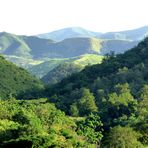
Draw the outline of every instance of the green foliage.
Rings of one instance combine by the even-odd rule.
[[[139,148],[143,148],[143,146],[138,140],[138,139],[140,136],[139,134],[134,131],[129,127],[122,127],[119,126],[112,128],[107,136],[105,140],[106,140],[104,146],[102,147],[111,148],[113,147],[118,148],[124,148],[126,147],[131,148],[135,147]]]
[[[139,105],[138,104],[139,110],[142,114],[143,112],[145,116],[146,115],[148,114],[148,85],[144,85],[142,89],[140,91],[140,100],[141,98]]]
[[[142,143],[148,145],[148,85],[144,85],[142,89],[141,89],[139,93],[140,99],[137,109],[137,122],[135,124],[135,129],[139,131],[142,135],[142,137],[140,139]]]
[[[83,88],[80,90],[81,96],[78,103],[79,108],[79,112],[80,116],[88,115],[90,113],[97,112],[98,110],[98,109],[95,103],[95,99],[92,93],[90,93],[89,89]]]
[[[82,89],[76,91],[71,94],[71,97],[76,99],[74,101],[70,106],[70,110],[69,113],[73,116],[86,116],[90,114],[90,113],[94,113],[98,112],[98,107],[96,106],[95,99],[93,95],[90,91],[90,90],[86,88],[82,88]]]
[[[79,136],[76,132],[75,130],[77,126],[69,117],[65,116],[65,114],[59,110],[56,109],[54,105],[47,102],[47,99],[43,99],[33,100],[28,101],[22,100],[9,99],[7,100],[0,100],[0,147],[12,147],[22,146],[30,148],[33,147],[84,147],[85,143],[87,146],[87,141],[85,140],[83,136]]]
[[[128,83],[126,83],[122,85],[120,84],[119,84],[115,86],[116,92],[116,93],[109,94],[109,101],[111,104],[116,106],[117,104],[117,106],[121,105],[128,106],[128,104],[133,101],[134,101],[134,99],[130,92],[129,86]]]
[[[77,132],[81,135],[82,135],[86,136],[88,141],[91,143],[93,143],[99,145],[102,138],[103,137],[102,132],[102,128],[103,124],[101,122],[100,117],[96,114],[91,114],[84,120],[80,121],[76,124],[78,124],[78,130]]]
[[[70,106],[70,112],[73,117],[75,117],[79,116],[79,110],[77,106],[77,103],[76,102],[74,103]]]

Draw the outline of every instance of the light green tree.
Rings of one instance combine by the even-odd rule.
[[[81,98],[80,98],[78,103],[80,115],[87,115],[91,113],[92,112],[97,112],[98,110],[98,109],[95,103],[95,99],[93,95],[90,91],[90,90],[86,88],[82,88],[81,91]]]
[[[105,137],[105,141],[103,146],[101,147],[112,148],[143,148],[143,146],[138,140],[138,139],[140,135],[133,130],[133,129],[129,127],[125,127],[117,126],[113,128],[112,128],[107,136]]]

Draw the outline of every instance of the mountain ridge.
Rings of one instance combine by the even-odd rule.
[[[94,38],[83,37],[71,38],[65,39],[59,42],[55,42],[49,39],[43,39],[33,36],[19,36],[7,33],[0,33],[0,53],[6,55],[22,57],[24,58],[38,60],[49,58],[66,58],[78,56],[85,54],[103,54],[100,51],[104,50],[103,45],[102,43],[107,42],[113,42],[110,40],[105,40]],[[114,44],[115,44],[113,48],[106,48],[106,44],[105,47],[108,53],[113,50],[114,50],[115,46],[117,51],[118,48],[118,52],[119,54],[121,49],[122,52],[131,48],[131,41],[122,40],[118,40],[118,42],[122,42],[123,46],[120,48],[120,44],[116,42],[113,39]],[[136,45],[137,44],[133,42],[132,44]]]
[[[102,34],[102,33],[90,31],[85,29],[81,27],[67,27],[69,28],[65,28],[58,30],[53,31],[49,33],[47,33],[36,35],[39,37],[48,39],[50,38],[56,41],[61,41],[67,38],[80,37],[94,37],[98,35]]]
[[[123,39],[130,40],[141,40],[148,35],[148,26],[142,26],[144,27],[134,28],[136,29],[131,29],[123,31],[109,32],[104,33],[92,31],[87,30],[81,27],[70,27],[61,29],[47,33],[36,35],[39,37],[43,38],[52,39],[56,41],[60,41],[66,39],[64,38],[79,37],[93,37],[105,39],[120,39],[125,40]]]

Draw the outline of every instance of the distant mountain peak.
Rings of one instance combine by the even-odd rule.
[[[47,33],[42,34],[38,35],[37,36],[41,38],[51,39],[56,41],[60,41],[65,39],[68,38],[85,37],[93,38],[91,37],[93,37],[105,39],[112,39],[129,40],[134,41],[141,40],[148,35],[148,26],[144,26],[139,28],[128,30],[123,31],[111,32],[103,33],[90,31],[81,27],[71,27],[65,28],[58,30]]]
[[[69,28],[65,28],[58,30],[43,34],[37,35],[37,36],[41,38],[52,39],[56,41],[61,41],[67,38],[71,38],[82,37],[87,37],[91,38],[101,34],[103,33],[99,33],[87,30],[81,27],[67,27]]]

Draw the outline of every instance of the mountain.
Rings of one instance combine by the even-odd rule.
[[[78,66],[79,64],[79,67],[83,67],[83,68],[88,65],[91,65],[101,63],[101,62],[103,58],[103,56],[91,54],[84,54],[86,55],[78,56],[79,57],[66,58],[50,59],[47,61],[43,62],[40,64],[35,65],[28,68],[27,70],[34,75],[39,78],[41,78],[46,75],[46,74],[51,72],[52,70],[54,71],[58,71],[56,70],[60,64],[61,65],[63,65],[65,63],[72,65],[76,65]],[[62,66],[60,66],[61,69]]]
[[[43,34],[37,35],[38,37],[42,38],[51,39],[57,41],[61,41],[68,38],[72,38],[83,37],[93,38],[94,37],[99,36],[102,34],[100,33],[89,31],[80,27],[68,27],[70,28],[66,28],[51,32]]]
[[[47,39],[41,39],[37,37],[31,36],[19,36],[3,32],[4,33],[0,33],[0,53],[4,55],[6,59],[16,64],[17,66],[22,67],[29,70],[32,74],[40,78],[44,76],[53,69],[60,64],[66,62],[77,62],[79,65],[84,67],[84,65],[90,64],[90,65],[99,63],[100,61],[100,55],[104,55],[113,51],[114,51],[115,54],[120,53],[122,53],[127,50],[137,45],[138,41],[116,40],[111,40],[91,38],[70,38],[59,42],[55,42],[51,40]],[[90,54],[90,56],[86,56],[86,54]],[[78,61],[79,58],[79,63]]]
[[[106,39],[114,39],[125,40],[138,41],[144,39],[147,35],[148,37],[148,26],[145,26],[143,27],[131,30],[116,32],[111,32],[105,33],[101,35],[96,36],[99,38]]]
[[[93,38],[68,38],[70,39],[66,39],[60,42],[57,42],[49,45],[48,47],[48,51],[46,51],[46,56],[50,58],[56,57],[57,58],[66,58],[73,57],[85,54],[98,54],[100,49],[100,40]]]
[[[102,148],[107,147],[114,147],[143,148],[148,146],[148,75],[148,38],[146,38],[138,44],[138,45],[122,54],[117,55],[113,54],[106,56],[101,64],[97,64],[92,66],[88,66],[80,72],[73,74],[54,85],[50,85],[43,88],[43,85],[35,78],[23,69],[17,67],[0,56],[0,107],[0,137],[1,141],[0,146],[1,148],[12,147],[22,147],[26,148],[37,147],[88,147],[93,148],[98,147]],[[60,72],[62,73],[64,69],[72,71],[71,64],[63,65]],[[12,97],[16,96],[19,100]],[[30,100],[21,100],[25,98]]]
[[[109,39],[107,40],[102,40],[102,44],[101,42],[102,48],[100,50],[100,54],[103,55],[107,54],[112,52],[112,51],[116,54],[124,53],[126,51],[132,48],[138,44],[140,42],[138,41],[130,41],[126,40],[114,39]]]
[[[13,55],[25,57],[30,58],[32,57],[29,53],[31,50],[28,46],[22,39],[22,37],[11,34],[5,32],[1,32],[3,33],[0,33],[0,53],[2,53],[8,55]]]
[[[41,39],[37,37],[33,36],[20,36],[4,32],[0,33],[0,53],[5,54],[3,55],[8,55],[20,57],[31,59],[32,58],[38,58],[43,51],[44,54],[44,50],[47,50],[48,48],[48,44],[52,43],[53,41],[45,39]]]
[[[6,61],[1,55],[0,58],[0,98],[4,99],[5,98],[15,96],[20,96],[24,93],[26,93],[26,94],[32,91],[36,90],[36,91],[43,88],[43,85],[39,80],[32,76],[25,70],[16,66],[10,62]]]
[[[48,39],[41,39],[37,37],[31,36],[19,36],[3,32],[4,33],[0,33],[0,53],[5,54],[3,55],[15,56],[30,59],[39,59],[50,58],[54,58],[58,57],[59,58],[68,57],[72,57],[88,53],[93,53],[97,54],[99,51],[100,46],[100,41],[94,38],[76,38],[66,39],[60,42],[54,42]]]
[[[66,58],[78,56],[85,54],[103,54],[115,50],[115,52],[119,53],[124,51],[127,50],[133,46],[137,44],[137,42],[134,42],[122,40],[102,40],[94,38],[69,38],[59,42],[55,42],[51,40],[47,39],[41,39],[37,37],[31,36],[19,36],[3,32],[4,33],[0,33],[0,53],[10,57],[9,59],[13,61],[12,57],[16,57],[23,58],[22,60],[25,58],[30,60],[31,62],[31,59],[40,61],[45,60],[49,58]],[[18,59],[14,60],[17,61]]]
[[[115,53],[121,53],[130,48],[135,46],[142,38],[148,34],[148,26],[146,26],[137,29],[119,32],[113,32],[102,34],[89,31],[83,29],[78,27],[76,28],[67,28],[62,30],[56,31],[52,34],[60,35],[59,36],[63,37],[64,40],[56,42],[50,39],[44,39],[33,36],[20,36],[4,32],[0,32],[0,53],[11,57],[14,56],[21,58],[34,59],[38,60],[50,58],[67,58],[77,56],[84,54],[105,54],[110,52],[111,51],[115,51]],[[103,38],[101,39],[97,39],[94,37]],[[9,58],[7,59],[11,59],[13,58]]]
[[[33,74],[40,78],[44,76],[51,70],[60,64],[60,62],[64,62],[68,60],[65,59],[77,57],[88,54],[100,55],[104,55],[114,51],[115,54],[120,53],[122,53],[138,44],[138,41],[121,40],[109,39],[102,39],[81,37],[64,39],[64,40],[57,42],[53,41],[49,39],[43,39],[33,36],[20,36],[11,34],[9,33],[4,32],[0,33],[0,53],[4,55],[6,59],[16,64],[16,65],[27,69]],[[92,64],[94,64],[93,61]]]
[[[108,54],[110,51],[114,51],[120,53],[127,50],[137,44],[139,42],[134,42],[122,40],[112,40],[114,41],[108,40],[102,40],[94,38],[69,38],[64,40],[60,42],[58,42],[52,43],[48,45],[48,49],[44,49],[38,58],[42,58],[40,59],[47,58],[68,58],[82,55],[84,54],[103,54],[103,49],[108,50]],[[111,44],[115,44],[113,45],[110,47]],[[105,47],[108,45],[108,48]],[[120,45],[121,43],[121,47]],[[102,53],[101,52],[102,50]]]
[[[94,32],[87,30],[84,29],[80,27],[76,27],[66,28],[59,30],[43,34],[37,35],[38,37],[42,38],[51,39],[56,41],[60,41],[69,38],[86,37],[90,38],[94,37],[104,39],[122,40],[126,40],[137,41],[144,39],[148,34],[148,26],[143,26],[145,27],[142,27],[135,29],[123,31],[115,32],[99,33],[101,32]]]

